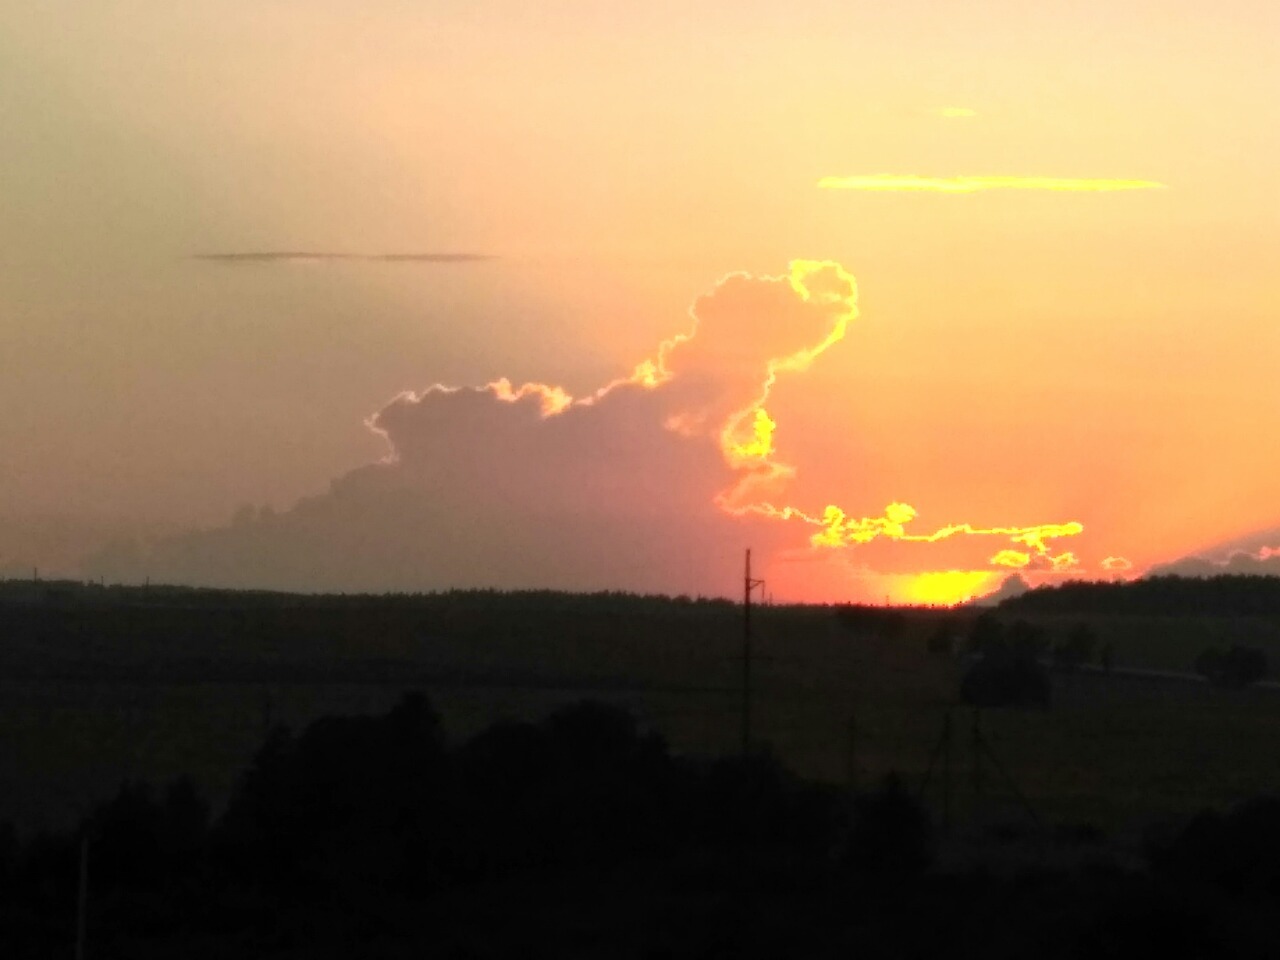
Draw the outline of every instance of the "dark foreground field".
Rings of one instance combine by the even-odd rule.
[[[679,755],[726,755],[740,749],[742,618],[734,604],[630,597],[468,593],[421,597],[310,598],[172,590],[85,589],[12,598],[0,607],[0,816],[24,830],[67,827],[126,779],[160,780],[189,773],[218,806],[268,728],[281,724],[297,729],[319,716],[382,712],[408,690],[427,691],[451,735],[464,739],[500,717],[534,719],[563,704],[589,697],[621,705],[661,733]],[[1092,824],[1112,833],[1280,788],[1280,693],[1265,686],[1230,690],[1188,680],[1130,675],[1126,668],[1189,669],[1197,651],[1212,643],[1254,642],[1280,660],[1277,622],[1271,618],[1094,616],[1088,622],[1114,649],[1112,672],[1054,672],[1051,707],[1044,710],[987,710],[980,719],[992,761],[982,771],[981,797],[974,789],[970,711],[955,707],[963,659],[926,653],[926,641],[946,625],[962,637],[969,621],[946,611],[908,610],[901,622],[822,607],[764,607],[754,615],[752,740],[801,776],[833,784],[871,784],[893,770],[918,787],[950,710],[954,710],[949,798],[955,819],[1022,817],[1011,783],[1044,821]],[[1065,636],[1080,617],[1031,614],[1054,637]],[[940,767],[924,799],[939,808],[944,787]]]
[[[1233,688],[1206,683],[1189,670],[1204,645],[1248,644],[1278,658],[1274,618],[1026,611],[1050,650],[1087,621],[1108,661],[1052,671],[1047,708],[973,710],[957,702],[976,612],[758,607],[753,628],[751,760],[742,762],[742,611],[730,602],[636,597],[466,593],[418,597],[303,597],[66,587],[0,591],[0,821],[0,902],[13,956],[69,955],[75,930],[79,852],[89,837],[91,956],[515,956],[758,957],[936,955],[960,944],[984,957],[1118,955],[1181,947],[1199,956],[1274,956],[1277,945],[1264,918],[1280,901],[1280,806],[1258,800],[1280,784],[1280,692],[1266,683]],[[1228,819],[1192,816],[1207,807],[1238,810]]]
[[[957,952],[986,958],[1127,956],[1169,951],[1199,957],[1271,957],[1280,945],[1269,920],[1280,901],[1280,802],[1264,798],[1146,839],[1138,856],[1122,862],[1080,830],[969,831],[969,862],[955,859],[955,845],[900,780],[853,792],[796,778],[767,755],[698,760],[673,755],[661,739],[614,705],[587,701],[559,708],[536,722],[501,722],[465,739],[449,738],[427,697],[410,694],[378,716],[323,717],[296,734],[274,730],[236,780],[229,801],[217,815],[186,778],[163,787],[129,782],[70,830],[27,839],[0,836],[0,952],[20,957],[75,956],[138,958],[509,957],[764,958],[945,956]]]

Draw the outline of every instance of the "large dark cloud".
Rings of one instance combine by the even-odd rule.
[[[1147,572],[1147,576],[1173,575],[1191,577],[1205,577],[1226,574],[1238,574],[1280,576],[1280,551],[1268,552],[1256,553],[1238,552],[1223,558],[1215,558],[1196,556],[1187,557],[1165,564],[1156,565]]]
[[[1226,574],[1244,574],[1280,576],[1280,528],[1268,528],[1203,549],[1196,554],[1152,567],[1145,575],[1150,576],[1172,575],[1202,577]]]
[[[708,507],[724,472],[714,445],[665,431],[657,414],[659,395],[628,388],[597,408],[577,407],[557,417],[541,418],[537,397],[502,403],[485,391],[433,392],[417,400],[398,399],[376,417],[399,453],[396,461],[367,465],[335,481],[326,494],[302,500],[286,513],[245,515],[226,527],[162,541],[145,558],[153,577],[188,582],[295,589],[370,590],[484,586],[667,590],[710,589],[717,581],[721,550],[738,540],[735,522]]]
[[[484,254],[452,252],[422,253],[392,253],[370,254],[297,250],[293,251],[260,251],[200,253],[191,255],[190,259],[230,264],[290,262],[341,261],[399,263],[472,263],[493,260],[493,256]]]
[[[730,276],[695,304],[696,333],[674,337],[633,374],[578,402],[554,388],[536,385],[514,388],[503,380],[480,388],[433,387],[397,396],[368,421],[388,441],[388,457],[336,479],[327,493],[302,500],[285,512],[244,511],[228,526],[167,539],[138,550],[122,544],[97,556],[92,572],[114,579],[159,579],[191,583],[310,590],[400,590],[483,586],[725,593],[735,590],[744,546],[755,546],[764,556],[808,533],[787,524],[733,516],[716,507],[717,495],[758,468],[725,458],[721,434],[727,423],[762,397],[775,359],[818,346],[852,310],[852,278],[833,266],[811,265],[803,288],[791,277]]]

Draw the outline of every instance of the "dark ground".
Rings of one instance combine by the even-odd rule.
[[[356,884],[344,902],[237,899],[235,874],[182,880],[232,925],[171,923],[186,914],[146,886],[96,899],[99,956],[199,955],[294,956],[524,956],[539,946],[563,956],[745,956],[934,955],[955,941],[981,948],[983,956],[1102,954],[1159,940],[1200,945],[1200,955],[1266,955],[1270,941],[1257,919],[1271,903],[1273,855],[1245,868],[1212,860],[1202,845],[1176,846],[1193,814],[1273,792],[1279,778],[1280,696],[1264,685],[1229,690],[1189,677],[1193,658],[1206,644],[1251,643],[1276,655],[1278,621],[1267,616],[1125,614],[1110,607],[1077,617],[1058,608],[1025,613],[1051,645],[1084,622],[1113,650],[1112,667],[1054,671],[1049,709],[982,711],[985,752],[975,772],[971,710],[955,705],[974,613],[787,607],[758,608],[754,641],[753,739],[757,750],[844,812],[835,821],[849,824],[849,787],[864,796],[894,770],[940,828],[945,804],[950,828],[931,837],[931,870],[923,875],[858,865],[844,827],[807,852],[769,836],[738,836],[711,849],[689,838],[664,850],[635,850],[605,863],[548,863],[413,891]],[[0,818],[15,825],[12,865],[41,860],[57,879],[24,886],[47,895],[28,956],[65,942],[75,855],[34,837],[42,829],[71,839],[127,781],[159,784],[187,775],[210,803],[214,827],[243,789],[243,774],[269,731],[283,725],[298,733],[323,716],[383,715],[409,690],[425,690],[454,751],[501,718],[533,722],[586,697],[621,708],[664,738],[673,758],[732,757],[741,743],[741,611],[729,602],[600,595],[466,593],[421,597],[302,597],[198,591],[0,584]],[[150,901],[160,926],[110,926],[111,896],[129,917]],[[361,858],[340,839],[333,856],[344,872]],[[948,710],[953,731],[948,765],[937,747]],[[1246,830],[1249,850],[1272,828],[1265,816]],[[953,634],[951,654],[928,653],[929,639]],[[1161,861],[1152,850],[1183,849]]]

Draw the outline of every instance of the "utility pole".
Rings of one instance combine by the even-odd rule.
[[[747,549],[745,553],[743,643],[742,713],[741,724],[742,752],[744,756],[750,755],[751,745],[751,615],[753,589],[764,586],[765,581],[751,578],[751,550]]]
[[[846,775],[848,791],[852,796],[857,790],[857,717],[856,706],[850,711],[846,733]]]
[[[75,955],[76,960],[85,960],[87,939],[88,883],[89,849],[89,834],[87,828],[81,839],[78,888],[77,907],[77,921]]]
[[[932,779],[939,757],[942,765],[942,825],[944,834],[949,830],[951,817],[951,757],[952,723],[951,709],[949,707],[944,715],[942,733],[930,756],[929,763],[918,794],[919,799],[923,800],[927,789]]]
[[[949,832],[951,816],[951,741],[952,737],[951,718],[951,711],[949,708],[944,716],[943,751],[943,833]]]
[[[981,712],[980,707],[974,707],[972,719],[972,735],[971,740],[973,789],[976,797],[981,800],[983,791],[982,772],[982,756],[983,742],[980,728]]]

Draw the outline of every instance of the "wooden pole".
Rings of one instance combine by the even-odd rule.
[[[981,715],[980,708],[975,707],[973,711],[972,734],[972,773],[975,796],[980,800],[983,792],[982,773],[982,740],[980,726],[980,719]]]
[[[950,826],[951,780],[951,741],[952,737],[951,712],[948,708],[944,716],[943,776],[943,828],[944,832],[948,831]]]
[[[744,756],[749,755],[751,744],[751,599],[753,584],[751,577],[751,551],[747,548],[745,556],[743,640],[742,708],[741,728],[742,752]]]
[[[82,837],[80,853],[75,956],[76,960],[85,960],[86,951],[88,889],[89,836],[87,829]]]
[[[849,714],[847,733],[847,752],[846,757],[848,789],[851,794],[857,791],[857,761],[856,757],[857,739],[857,718],[856,707]]]

